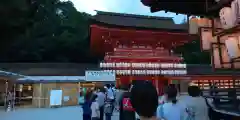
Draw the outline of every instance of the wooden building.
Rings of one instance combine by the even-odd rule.
[[[62,95],[62,105],[65,106],[78,105],[78,98],[80,94],[81,89],[85,89],[87,91],[96,87],[104,86],[105,82],[85,81],[85,70],[99,70],[98,65],[96,64],[87,64],[89,63],[84,64],[62,63],[0,63],[1,67],[8,71],[12,71],[14,76],[15,73],[19,73],[25,75],[24,77],[18,79],[15,77],[4,74],[3,76],[0,71],[0,75],[2,75],[0,83],[0,88],[2,93],[6,93],[6,80],[8,80],[8,85],[9,90],[15,91],[15,99],[16,97],[15,106],[18,107],[50,107],[50,94],[51,90],[62,90],[63,94]],[[3,97],[2,102],[4,106],[4,99]]]
[[[197,65],[187,65],[186,70],[187,70],[186,74],[181,73],[179,74],[163,74],[158,72],[166,69],[158,66],[169,63],[170,66],[184,65],[182,55],[177,55],[172,52],[172,48],[183,44],[189,42],[194,39],[194,36],[189,35],[188,30],[188,25],[184,24],[175,24],[171,18],[154,17],[125,14],[102,12],[98,11],[98,14],[94,17],[94,21],[90,28],[91,36],[91,49],[93,54],[105,56],[103,61],[100,63],[100,67],[105,70],[116,71],[117,75],[117,84],[127,84],[134,80],[152,80],[160,94],[163,85],[166,83],[175,83],[179,84],[182,91],[186,91],[187,86],[189,82],[192,82],[207,89],[212,83],[219,83],[219,87],[232,87],[232,79],[231,70],[226,70],[212,71],[211,66],[198,65],[196,68],[191,67]],[[154,70],[153,73],[146,73],[146,70]],[[168,70],[177,70],[173,67],[169,67]],[[137,63],[139,67],[135,67]],[[184,67],[179,69],[184,70]]]
[[[173,80],[180,79],[187,79],[183,76],[180,76],[174,73],[175,68],[170,68],[165,66],[167,72],[173,70],[173,73],[170,73],[168,78],[164,77],[160,70],[161,65],[157,63],[160,63],[172,65],[179,65],[181,66],[175,69],[181,72],[183,72],[178,74],[187,74],[184,72],[185,64],[181,64],[183,61],[182,57],[173,53],[171,48],[181,45],[190,41],[193,38],[187,34],[187,25],[178,25],[170,18],[153,17],[136,15],[113,13],[102,12],[98,11],[98,14],[94,18],[95,22],[91,26],[91,49],[93,53],[103,55],[105,56],[103,61],[100,64],[102,69],[109,70],[116,70],[117,76],[117,85],[124,84],[129,84],[133,80],[152,80],[155,85],[160,92],[163,85],[169,82],[169,79]],[[145,68],[141,67],[133,66],[134,63],[139,64],[145,65]],[[103,66],[105,65],[114,64],[113,66]],[[148,62],[150,66],[146,67]],[[142,74],[137,72],[146,72]],[[125,64],[125,66],[120,64]]]

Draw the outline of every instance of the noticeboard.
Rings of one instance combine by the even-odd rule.
[[[94,82],[107,81],[105,82],[112,81],[110,82],[116,81],[116,73],[113,71],[85,71],[85,77],[86,81]]]
[[[61,90],[51,90],[50,93],[50,106],[61,106],[62,104],[62,97],[63,91]]]

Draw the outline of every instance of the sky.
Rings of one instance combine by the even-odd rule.
[[[81,12],[85,12],[93,15],[96,14],[95,10],[109,12],[124,13],[142,15],[156,16],[165,17],[172,17],[174,21],[176,24],[180,24],[184,19],[186,16],[181,14],[177,15],[174,13],[169,12],[165,13],[164,11],[157,12],[155,13],[151,13],[149,7],[144,6],[140,1],[142,0],[69,0],[73,2],[76,9]]]

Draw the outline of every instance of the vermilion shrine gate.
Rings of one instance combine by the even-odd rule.
[[[100,64],[100,66],[103,70],[116,71],[117,76],[116,80],[118,85],[123,84],[129,84],[133,80],[152,80],[161,94],[162,85],[171,83],[175,81],[196,80],[195,83],[200,84],[204,87],[205,83],[204,80],[218,80],[220,83],[220,80],[229,80],[232,78],[228,75],[217,75],[213,74],[209,75],[188,74],[186,70],[186,64],[183,63],[183,58],[179,55],[174,54],[172,50],[175,47],[191,41],[195,38],[189,34],[188,25],[186,24],[179,24],[181,25],[174,24],[173,20],[170,18],[153,17],[134,15],[113,13],[103,12],[98,12],[98,14],[94,17],[94,21],[92,25],[90,30],[91,36],[91,48],[92,52],[96,55],[105,55],[104,60]],[[225,84],[222,85],[224,88]],[[202,82],[199,82],[200,79]]]

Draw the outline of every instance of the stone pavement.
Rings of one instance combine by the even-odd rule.
[[[53,108],[16,108],[16,110],[11,112],[5,112],[1,107],[0,110],[0,120],[54,120],[52,119],[59,120],[82,120],[82,110],[80,106],[74,106],[72,107]],[[187,96],[186,95],[182,95],[178,98],[183,101],[188,101],[186,100]],[[118,120],[118,113],[114,113],[112,120]]]
[[[75,106],[73,107],[52,108],[19,108],[14,111],[10,112],[6,112],[2,110],[0,110],[0,120],[82,120],[82,111],[81,107],[77,106]],[[114,113],[112,120],[118,120],[118,113]]]

